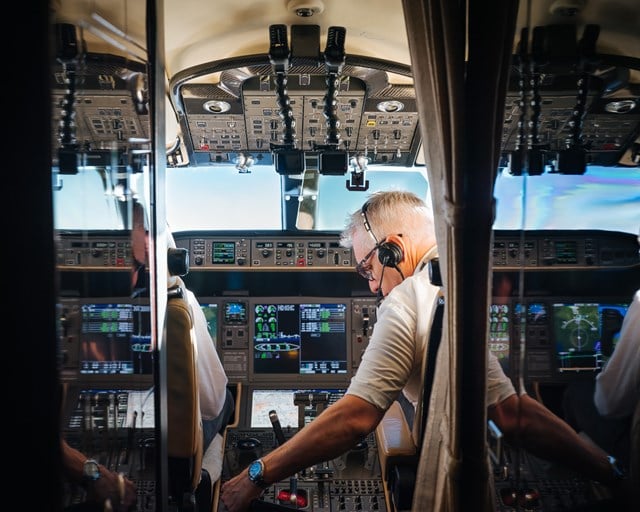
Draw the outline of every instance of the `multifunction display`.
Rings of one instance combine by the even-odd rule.
[[[80,337],[79,374],[152,374],[152,348],[150,330],[150,309],[148,304],[89,302],[80,305],[81,324]]]
[[[254,329],[253,344],[253,362],[254,374],[346,374],[348,354],[347,303],[296,303],[266,302],[254,304],[252,312]]]

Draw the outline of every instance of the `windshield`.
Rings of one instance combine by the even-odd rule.
[[[341,231],[348,215],[359,208],[369,194],[378,190],[399,189],[410,190],[428,199],[429,191],[425,168],[421,166],[410,168],[370,168],[366,176],[370,187],[365,191],[348,191],[343,176],[317,176],[317,186],[312,190],[302,187],[286,187],[291,184],[269,166],[256,166],[249,175],[240,173],[233,166],[209,167],[167,168],[166,212],[169,225],[173,231],[206,230],[285,230],[284,209],[289,203],[312,202],[314,215],[313,231]],[[513,176],[504,171],[499,174],[494,187],[497,206],[494,229],[562,230],[583,229],[599,229],[637,234],[640,224],[640,169],[590,166],[584,175],[566,175],[546,173],[540,176]],[[94,168],[81,168],[77,175],[63,175],[56,188],[55,214],[56,228],[65,230],[122,229],[122,223],[117,205],[121,191]],[[130,194],[146,189],[138,183],[144,173],[130,175]],[[88,211],[93,212],[89,216],[81,214]]]
[[[558,230],[595,229],[626,232],[636,234],[640,225],[640,170],[626,168],[591,166],[584,175],[569,175],[548,173],[538,176],[512,176],[506,172],[500,173],[496,181],[494,194],[497,201],[496,219],[494,225],[495,229]]]

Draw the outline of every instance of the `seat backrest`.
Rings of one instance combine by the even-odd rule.
[[[200,419],[200,407],[198,401],[198,387],[195,344],[192,337],[193,320],[189,304],[182,294],[182,290],[179,286],[170,290],[167,303],[166,326],[167,372],[168,452],[170,457],[194,459],[194,479],[201,469],[196,466],[202,455],[202,423]]]
[[[444,313],[444,297],[442,291],[442,284],[437,259],[429,261],[430,283],[441,288],[435,299],[429,339],[422,363],[423,384],[420,397],[417,403],[412,426],[408,424],[407,418],[399,401],[393,403],[377,427],[375,432],[383,474],[391,494],[391,499],[396,510],[401,511],[411,508],[422,442],[429,409],[437,356],[442,334],[442,328]]]
[[[179,284],[168,290],[166,321],[167,385],[168,426],[167,449],[170,460],[169,469],[171,485],[181,488],[182,492],[188,491],[193,492],[198,486],[201,476],[203,449],[203,439],[197,380],[197,355],[195,341],[193,337],[193,319],[190,307]]]
[[[416,412],[412,430],[412,436],[416,445],[419,450],[422,445],[422,440],[428,416],[438,351],[442,337],[442,333],[444,312],[444,297],[442,289],[442,280],[439,267],[439,261],[437,258],[428,262],[431,282],[435,286],[439,286],[440,290],[437,296],[432,318],[428,345],[425,351],[422,370],[423,380],[423,385],[420,400],[416,408]]]

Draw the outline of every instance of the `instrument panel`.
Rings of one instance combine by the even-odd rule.
[[[340,246],[339,235],[334,233],[310,234],[271,232],[245,234],[212,232],[174,232],[177,246],[188,250],[190,271],[267,270],[301,270],[306,271],[323,270],[352,271],[355,264],[352,250]],[[492,254],[494,270],[555,270],[635,267],[640,265],[636,236],[628,233],[577,230],[573,231],[495,231]],[[57,259],[58,268],[106,270],[130,268],[133,260],[129,232],[109,232],[83,233],[68,232],[62,233],[58,242]]]
[[[302,237],[298,236],[284,237],[265,236],[261,237],[203,237],[176,238],[177,245],[189,249],[191,269],[222,269],[246,267],[256,269],[266,268],[273,269],[301,268],[344,269],[351,269],[354,264],[351,250],[341,247],[336,236],[318,237]]]
[[[340,246],[338,234],[203,232],[175,232],[176,245],[187,250],[191,262],[184,282],[196,294],[231,385],[236,386],[237,423],[228,429],[224,447],[222,473],[223,481],[282,442],[270,423],[273,410],[279,416],[285,441],[345,392],[368,344],[376,321],[376,299],[353,271],[355,260],[351,250]],[[578,379],[593,379],[613,351],[640,265],[635,235],[594,231],[556,232],[499,232],[494,232],[494,294],[489,305],[489,346],[511,377],[523,374],[527,388],[534,382],[556,386]],[[68,389],[64,427],[70,442],[117,468],[123,468],[140,484],[140,511],[154,506],[154,429],[151,423],[153,380],[150,361],[149,300],[124,293],[111,294],[118,276],[123,278],[121,289],[128,289],[133,261],[129,232],[60,233],[58,255],[62,289],[61,362],[63,379]],[[307,510],[394,510],[393,497],[381,469],[375,438],[370,436],[337,458],[304,470],[295,479],[275,483],[263,496],[261,507],[290,505],[291,494],[301,499]],[[528,458],[524,470],[533,493],[528,493],[543,510],[559,501],[580,503],[592,500],[587,483],[570,475],[556,475],[550,480],[545,468]],[[510,480],[496,480],[499,512],[508,511],[522,491]],[[72,500],[83,499],[80,488],[69,494]],[[112,436],[112,443],[99,445],[106,432]],[[564,486],[561,497],[547,485]],[[500,292],[496,284],[507,280],[510,285]]]
[[[577,379],[593,379],[614,351],[623,319],[632,296],[601,297],[578,297],[556,296],[534,297],[524,297],[523,302],[516,298],[504,298],[494,297],[489,311],[489,345],[507,373],[515,376],[520,353],[524,350],[524,375],[527,382],[555,383],[562,384]]]
[[[540,269],[544,270],[567,269],[571,268],[622,267],[638,265],[640,261],[636,237],[628,234],[617,234],[599,231],[555,231],[510,232],[504,231],[495,233],[493,245],[493,264],[494,270]]]
[[[612,330],[608,322],[620,320],[631,297],[630,284],[640,270],[636,236],[626,233],[578,230],[574,231],[495,231],[493,245],[494,295],[489,313],[490,345],[510,373],[516,371],[514,364],[522,346],[526,347],[524,374],[528,380],[560,383],[599,372],[616,339],[601,341],[602,329]],[[261,232],[198,232],[174,233],[177,246],[188,250],[189,272],[183,279],[198,297],[212,327],[212,335],[231,380],[250,384],[285,378],[294,385],[305,387],[314,380],[326,380],[327,376],[305,375],[278,371],[255,373],[256,307],[299,307],[307,301],[328,305],[332,303],[344,308],[340,361],[341,373],[328,376],[338,385],[355,373],[375,320],[375,302],[365,283],[355,277],[352,270],[355,262],[352,250],[340,246],[338,233],[313,234]],[[129,283],[128,274],[133,260],[128,232],[65,233],[59,238],[58,265],[65,271],[95,271],[100,278],[104,271],[123,271],[123,288]],[[75,272],[62,273],[63,288],[90,285],[92,289],[71,289],[66,294],[75,296],[92,295],[99,287],[117,288],[109,272],[104,273],[105,279],[73,279]],[[77,364],[76,352],[66,344],[62,351],[68,361]],[[327,279],[327,272],[347,272],[345,278]],[[282,278],[281,272],[292,272],[303,277]],[[317,373],[323,361],[309,361]],[[517,273],[525,270],[525,279],[520,284]],[[509,285],[503,292],[497,288],[506,281]],[[302,334],[286,333],[298,340]]]
[[[178,102],[184,109],[184,133],[188,134],[188,146],[192,148],[194,161],[200,166],[232,162],[236,154],[248,151],[257,155],[259,164],[272,164],[271,145],[283,144],[284,127],[272,72],[269,64],[250,68],[256,75],[245,79],[235,96],[227,92],[238,85],[237,70],[223,72],[221,85],[197,84],[175,85],[179,91]],[[354,74],[341,76],[337,81],[335,107],[339,121],[340,149],[367,154],[373,162],[394,165],[407,165],[415,154],[419,139],[417,107],[413,88],[402,85],[390,85],[382,72],[370,72],[367,76],[359,77],[360,69],[346,65],[346,71]],[[317,66],[292,66],[288,74],[287,92],[293,117],[296,121],[295,134],[298,148],[313,153],[327,143],[326,112],[326,76],[318,74]]]

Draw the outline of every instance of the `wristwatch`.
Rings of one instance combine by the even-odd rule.
[[[265,467],[264,463],[261,459],[257,459],[250,464],[247,471],[249,480],[257,486],[261,488],[265,488],[269,486],[264,480],[264,471]]]
[[[84,464],[83,469],[83,476],[85,481],[89,482],[93,482],[99,479],[101,475],[98,462],[93,459],[87,459]]]
[[[614,480],[625,480],[626,476],[623,471],[622,471],[618,465],[616,458],[608,454],[607,458],[612,470],[614,476]]]

